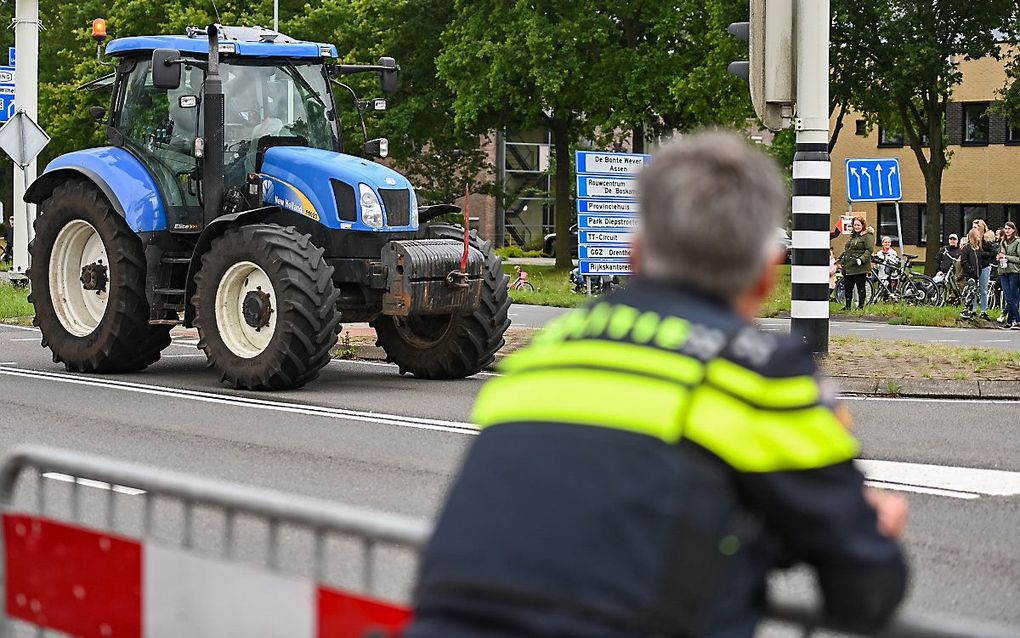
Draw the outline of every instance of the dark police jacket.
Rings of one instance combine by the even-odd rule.
[[[802,561],[814,566],[829,614],[859,628],[875,627],[889,617],[905,592],[906,570],[898,545],[877,532],[875,514],[862,498],[862,476],[852,464],[857,444],[825,402],[815,377],[812,356],[798,344],[760,333],[713,298],[638,279],[626,289],[555,321],[528,347],[504,361],[503,375],[483,387],[472,416],[483,429],[468,454],[422,561],[414,622],[407,638],[453,638],[509,636],[751,636],[765,606],[766,573],[777,566]]]

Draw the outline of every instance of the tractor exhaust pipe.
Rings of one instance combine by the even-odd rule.
[[[204,121],[205,143],[203,166],[203,196],[204,224],[207,228],[221,214],[224,190],[224,97],[221,78],[218,72],[218,25],[213,24],[208,26],[208,66],[204,87]]]

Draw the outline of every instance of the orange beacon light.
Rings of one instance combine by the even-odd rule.
[[[92,31],[91,36],[97,43],[101,42],[107,38],[107,20],[100,18],[98,18],[92,21]]]

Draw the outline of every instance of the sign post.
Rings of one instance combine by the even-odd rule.
[[[38,39],[41,25],[38,12],[38,0],[16,0],[14,27],[16,50],[20,59],[14,66],[15,59],[10,60],[15,69],[15,93],[18,111],[23,112],[33,124],[38,117],[37,109],[38,95]],[[37,172],[36,161],[33,157],[25,166],[14,166],[13,195],[13,213],[15,218],[14,253],[14,264],[11,274],[12,278],[25,279],[29,264],[28,244],[32,240],[35,208],[24,201],[24,196],[27,185],[35,181]]]
[[[591,294],[591,276],[629,275],[632,271],[629,260],[631,253],[631,236],[636,228],[638,211],[636,174],[651,161],[651,155],[587,151],[578,151],[576,155],[577,173],[578,251],[580,273],[587,281],[588,293]]]

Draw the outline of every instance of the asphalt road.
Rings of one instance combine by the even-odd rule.
[[[906,340],[928,343],[939,343],[956,346],[969,345],[981,347],[998,348],[1020,351],[1020,331],[995,329],[945,328],[891,325],[872,322],[857,322],[831,321],[830,326],[830,336],[852,336],[877,339]],[[539,327],[568,310],[560,308],[516,304],[511,307],[510,314],[515,326],[522,327]],[[790,332],[790,319],[763,319],[759,321],[763,330],[770,332]]]
[[[87,376],[65,373],[40,346],[37,331],[0,325],[0,450],[18,443],[38,443],[111,456],[139,463],[429,519],[434,517],[474,431],[467,422],[473,397],[490,374],[453,382],[432,382],[400,377],[392,366],[359,362],[332,362],[311,387],[288,393],[240,393],[222,387],[190,340],[173,344],[163,360],[142,374]],[[889,399],[850,400],[868,476],[879,484],[905,491],[913,511],[906,544],[915,570],[908,607],[913,611],[957,614],[1020,626],[1020,559],[1016,531],[1020,526],[1020,403]],[[380,578],[384,593],[405,596],[414,569],[408,556],[387,558]],[[165,542],[176,543],[180,532],[171,522],[181,511],[166,503],[159,510]],[[804,593],[809,587],[807,575],[797,573],[777,581],[778,588]],[[91,490],[87,519],[102,520],[102,490]],[[46,487],[56,509],[61,508],[61,482],[51,480]],[[241,547],[257,560],[260,545],[255,531]],[[117,495],[126,502],[123,517],[130,518],[139,501],[130,495]],[[204,535],[214,536],[215,516],[202,514]],[[331,563],[337,572],[345,560],[351,549],[338,549]],[[27,483],[19,494],[20,503],[31,503],[33,484]],[[286,557],[300,555],[302,540],[296,538]]]

